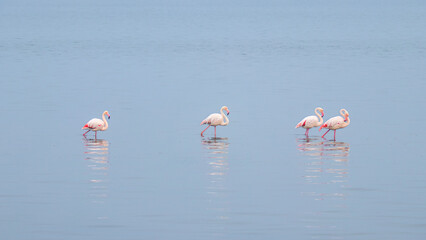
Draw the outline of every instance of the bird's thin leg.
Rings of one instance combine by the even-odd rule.
[[[307,130],[306,128],[305,134],[307,138],[309,133],[309,128]]]
[[[82,135],[84,136],[91,130],[87,130],[89,131],[87,131]]]
[[[334,130],[334,142],[336,139],[335,138],[336,134],[336,130]]]
[[[95,131],[95,141],[97,138],[97,131]]]
[[[202,138],[203,136],[204,131],[205,131],[211,126],[209,125],[208,124],[207,128],[205,128],[201,133]]]
[[[215,130],[215,139],[216,137],[216,126],[214,126]]]
[[[330,130],[330,129],[322,136],[323,139],[324,137]]]

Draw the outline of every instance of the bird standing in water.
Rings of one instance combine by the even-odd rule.
[[[320,132],[322,128],[325,128],[330,129],[321,137],[323,138],[330,130],[334,130],[334,140],[335,142],[336,130],[338,129],[347,127],[350,123],[349,114],[347,110],[345,109],[341,109],[340,112],[340,114],[344,117],[338,116],[331,118],[324,123],[320,128],[319,130]]]
[[[104,111],[102,115],[102,120],[97,118],[94,118],[92,119],[84,125],[82,129],[89,129],[82,135],[84,136],[90,131],[94,131],[95,133],[95,140],[97,137],[97,131],[104,131],[108,129],[108,123],[106,120],[105,115],[109,116],[108,117],[108,119],[110,119],[110,115],[108,111]]]
[[[207,124],[208,124],[207,128],[206,128],[201,132],[201,136],[203,136],[204,131],[206,131],[210,126],[214,126],[215,128],[215,138],[216,136],[216,126],[225,126],[229,124],[229,120],[226,116],[223,111],[225,110],[227,113],[227,115],[229,115],[229,111],[227,106],[223,106],[220,110],[220,115],[219,113],[215,113],[211,114],[205,119],[202,121],[200,125]]]
[[[306,129],[305,133],[306,137],[310,137],[308,136],[309,132],[309,128],[310,129],[314,127],[318,127],[322,125],[323,121],[324,112],[322,108],[321,107],[317,107],[314,111],[317,116],[310,116],[306,117],[299,122],[296,126],[295,128],[297,128],[302,127]],[[319,113],[320,111],[321,115]]]

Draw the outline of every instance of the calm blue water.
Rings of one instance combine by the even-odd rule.
[[[424,239],[426,235],[426,179],[424,113],[426,105],[426,3],[422,1],[258,1],[63,1],[7,1],[0,2],[0,121],[2,128],[0,142],[0,238],[21,240],[144,239]],[[336,141],[332,141],[332,132],[323,140],[317,128],[310,130],[311,138],[305,139],[304,130],[293,128],[304,116],[312,115],[316,106],[324,107],[326,119],[336,116],[342,107],[350,112],[351,125],[337,132]],[[199,135],[204,128],[198,124],[211,113],[218,112],[222,105],[230,107],[230,125],[217,128],[217,138],[213,138],[213,128],[207,130],[204,138]],[[99,132],[97,141],[92,133],[85,139],[81,128],[89,119],[99,116],[106,109],[112,114],[107,132]]]

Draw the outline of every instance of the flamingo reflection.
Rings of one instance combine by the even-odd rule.
[[[109,143],[107,140],[99,139],[89,139],[83,138],[85,150],[85,155],[84,159],[87,163],[90,170],[90,175],[89,179],[90,187],[90,193],[89,193],[92,203],[97,204],[104,204],[108,196],[108,177],[109,163],[108,159],[109,149]],[[105,218],[104,216],[100,216],[97,218],[101,219]]]
[[[226,176],[228,172],[229,168],[228,154],[229,146],[228,138],[208,138],[206,139],[202,139],[201,143],[206,153],[205,159],[209,166],[207,172],[209,182],[206,188],[208,196],[208,209],[214,212],[216,220],[220,223],[225,223],[222,221],[229,219],[228,215],[229,209],[228,195],[226,184]],[[221,232],[219,228],[215,233],[220,235],[222,231]]]
[[[317,192],[317,191],[308,193],[308,195],[314,196],[316,200],[323,200],[329,198],[343,198],[346,196],[341,193],[342,188],[347,181],[349,155],[350,147],[348,143],[342,142],[326,141],[318,137],[316,138],[301,138],[297,139],[298,149],[304,156],[307,156],[305,164],[306,167],[304,176],[303,176],[308,184],[340,184],[333,187],[330,186],[326,188],[316,188],[316,189],[324,192]],[[327,193],[326,191],[332,191]]]
[[[304,211],[304,223],[306,228],[313,232],[314,235],[323,233],[323,231],[330,232],[338,235],[340,224],[330,220],[335,216],[332,214],[340,211],[345,208],[345,201],[347,196],[344,190],[347,184],[349,171],[348,168],[350,147],[348,143],[343,142],[327,141],[319,137],[315,138],[302,138],[296,139],[297,143],[297,147],[304,157],[303,161],[304,169],[303,177],[306,183],[302,191],[302,196],[306,196],[313,200],[310,204],[310,211]],[[326,202],[317,200],[325,200]]]

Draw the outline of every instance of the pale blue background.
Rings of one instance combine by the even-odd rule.
[[[424,239],[426,235],[426,170],[424,144],[426,57],[426,3],[422,1],[116,1],[15,1],[0,1],[0,122],[2,127],[0,142],[0,238],[21,240],[76,239],[339,239]],[[339,108],[345,108],[350,112],[351,125],[337,132],[337,143],[320,139],[318,129],[312,129],[310,142],[306,142],[303,129],[293,129],[297,123],[317,106],[325,108],[325,119],[338,115]],[[231,110],[229,126],[217,128],[219,139],[212,140],[213,129],[209,129],[203,139],[199,134],[203,128],[199,123],[211,113],[217,112],[223,104]],[[108,131],[98,133],[99,141],[84,140],[80,129],[90,118],[99,117],[104,110],[109,110],[111,117]]]

